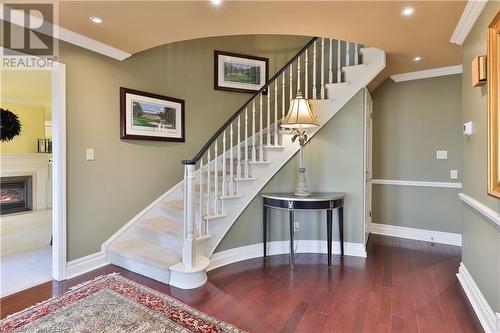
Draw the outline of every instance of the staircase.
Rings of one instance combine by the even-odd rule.
[[[366,86],[385,66],[385,53],[380,50],[348,42],[322,38],[313,38],[258,92],[249,99],[213,136],[194,158],[183,162],[185,171],[184,180],[173,187],[141,212],[103,244],[108,262],[165,283],[184,289],[196,288],[204,284],[207,278],[206,271],[210,263],[210,256],[236,219],[270,179],[299,150],[299,145],[291,142],[291,133],[280,129],[280,123],[288,109],[290,99],[295,97],[297,91],[302,91],[306,99],[310,99],[311,107],[321,126],[311,131],[311,137],[337,113],[358,91]]]

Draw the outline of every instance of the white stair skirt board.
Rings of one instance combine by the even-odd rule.
[[[67,263],[66,270],[66,280],[77,276],[91,271],[106,265],[108,264],[104,250],[96,253],[91,254],[84,257],[73,260]]]
[[[235,248],[215,253],[210,258],[210,262],[208,270],[210,270],[233,263],[249,259],[263,257],[263,243],[249,245]],[[327,254],[327,245],[325,240],[298,240],[298,244],[296,253],[312,253]],[[267,256],[276,255],[289,254],[290,250],[290,241],[272,241],[267,243]],[[348,256],[353,256],[366,258],[367,256],[366,250],[363,243],[344,242],[344,254]],[[340,241],[334,241],[332,245],[332,250],[333,254],[340,255]]]
[[[370,232],[374,234],[403,238],[424,241],[449,245],[462,246],[462,235],[460,234],[436,231],[413,228],[397,226],[385,224],[371,223],[370,226]]]
[[[265,158],[266,163],[249,164],[248,179],[236,179],[239,198],[223,199],[223,210],[214,211],[205,219],[209,236],[202,234],[195,241],[195,255],[198,260],[193,268],[185,267],[181,262],[181,255],[167,267],[158,264],[157,253],[165,251],[170,255],[173,250],[179,251],[179,244],[145,234],[140,225],[143,221],[162,218],[162,225],[157,229],[170,230],[171,226],[166,224],[183,223],[184,211],[184,181],[180,182],[141,212],[104,243],[102,248],[106,253],[109,262],[149,277],[183,288],[196,288],[206,280],[206,270],[212,259],[212,253],[242,212],[265,185],[299,149],[299,145],[291,142],[291,133],[282,132],[279,149],[266,149],[263,155],[258,154],[258,160]],[[385,67],[385,52],[372,48],[364,48],[360,51],[363,56],[364,65],[345,69],[345,77],[349,84],[335,86],[334,94],[326,93],[331,99],[311,100],[311,104],[322,127]],[[204,168],[210,170],[211,188],[216,182],[220,187],[221,180],[220,171],[214,172],[216,163],[221,168],[225,165],[224,160],[246,145],[250,148],[267,142],[258,142],[254,140],[266,141],[255,132],[251,142],[242,141],[239,146],[218,152],[218,159],[204,160]],[[199,211],[199,204],[203,197],[196,189],[199,184],[198,180],[208,176],[207,172],[201,175],[199,167],[194,173],[195,185],[195,224],[203,225]],[[143,241],[150,243],[142,247],[140,253],[132,253],[129,247],[123,246],[123,243]],[[186,231],[184,226],[181,236],[169,233],[169,237],[178,237],[180,241]],[[326,251],[326,245],[318,246],[319,250],[312,250],[309,252],[319,252]],[[321,128],[311,130],[312,137]],[[261,132],[266,133],[268,128],[261,128]],[[156,247],[155,252],[145,247]],[[218,196],[228,194],[219,192]],[[365,255],[364,248],[360,253]],[[212,150],[211,157],[215,156]],[[327,90],[330,88],[325,84]]]
[[[500,313],[495,313],[489,305],[472,277],[463,263],[461,263],[457,275],[458,279],[482,326],[486,333],[500,333]]]

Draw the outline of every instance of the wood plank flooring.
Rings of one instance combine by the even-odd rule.
[[[170,295],[200,310],[251,332],[433,332],[483,332],[460,287],[456,276],[461,256],[459,247],[373,235],[368,244],[368,258],[344,257],[334,256],[332,271],[327,269],[327,255],[315,254],[299,254],[296,258],[296,269],[290,272],[288,265],[288,256],[282,255],[248,260],[219,268],[209,272],[209,281],[204,287],[188,291],[175,288],[111,265],[63,282],[49,282],[0,300],[1,318],[53,296],[60,295],[72,286],[102,274],[118,272],[127,277]]]

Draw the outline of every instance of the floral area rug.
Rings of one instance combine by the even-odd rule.
[[[110,274],[76,286],[63,295],[46,301],[8,317],[0,322],[0,332],[76,332],[83,333],[106,332],[197,332],[201,333],[210,332],[243,332],[238,328],[209,316],[169,296],[119,275],[115,274]]]

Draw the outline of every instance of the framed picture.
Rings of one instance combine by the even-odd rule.
[[[120,117],[121,139],[145,140],[164,141],[185,142],[185,104],[184,100],[149,93],[120,87]]]
[[[214,89],[219,90],[250,93],[254,93],[262,88],[268,80],[269,76],[269,71],[268,67],[269,59],[265,58],[226,52],[216,50],[214,53],[215,76],[214,74]]]

